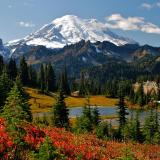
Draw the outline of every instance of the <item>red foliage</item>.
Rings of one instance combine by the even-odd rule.
[[[4,154],[2,155],[7,156],[7,152],[9,149],[10,148],[13,146],[13,143],[7,132],[6,133],[5,123],[3,119],[0,119],[0,154]]]
[[[32,125],[27,125],[26,127],[25,125],[26,136],[24,138],[25,142],[27,142],[31,147],[35,149],[39,147],[41,143],[45,142],[44,141],[45,133],[39,128]]]
[[[63,129],[53,128],[49,128],[41,129],[31,124],[24,127],[26,131],[26,135],[24,138],[25,142],[26,142],[30,145],[32,150],[36,149],[37,151],[40,145],[40,144],[44,142],[44,138],[46,135],[49,136],[54,146],[60,154],[64,154],[68,159],[69,160],[74,160],[78,158],[85,160],[106,160],[115,159],[119,157],[124,157],[128,155],[132,156],[133,159],[144,160],[160,160],[160,146],[156,145],[139,144],[135,143],[136,144],[130,143],[121,143],[113,141],[105,141],[98,139],[93,135],[87,134],[80,135],[76,135],[70,132]],[[5,123],[2,118],[1,120],[0,118],[0,154],[1,156],[3,152],[3,155],[4,159],[7,159],[7,153],[8,149],[12,149],[13,147],[13,143],[11,139],[6,131],[5,127]]]

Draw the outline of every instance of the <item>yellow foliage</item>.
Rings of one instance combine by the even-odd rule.
[[[51,111],[51,107],[56,103],[56,99],[52,96],[47,95],[40,93],[39,93],[37,89],[29,88],[25,88],[27,93],[30,95],[29,103],[31,106],[32,111],[33,113],[42,112],[47,112]],[[117,99],[107,98],[104,96],[90,96],[89,100],[90,104],[90,105],[105,106],[115,106],[117,103]],[[86,98],[72,97],[67,97],[65,100],[67,107],[79,107],[84,106],[87,102]]]

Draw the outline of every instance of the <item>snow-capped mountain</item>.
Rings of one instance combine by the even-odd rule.
[[[8,57],[10,53],[9,49],[4,46],[3,43],[2,39],[0,39],[0,55],[2,55],[4,57]]]
[[[118,46],[124,45],[129,43],[130,44],[136,43],[136,42],[130,39],[119,36],[110,31],[106,26],[105,23],[99,22],[95,19],[83,19],[73,15],[67,15],[60,18],[58,18],[51,22],[51,23],[44,26],[41,29],[34,33],[29,35],[22,39],[18,40],[10,41],[5,45],[9,46],[13,52],[17,45],[21,45],[23,44],[35,46],[41,45],[46,47],[49,48],[55,49],[56,48],[62,48],[67,45],[74,44],[82,40],[94,42],[101,41],[99,42],[108,41]]]

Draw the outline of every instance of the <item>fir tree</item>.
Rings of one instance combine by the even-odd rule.
[[[15,60],[11,58],[8,65],[7,70],[9,78],[13,81],[16,79],[17,75],[17,68]]]
[[[79,93],[81,96],[85,96],[87,94],[86,91],[87,93],[86,89],[85,78],[83,71],[81,74],[80,85],[79,89]]]
[[[53,107],[53,125],[57,127],[64,128],[62,127],[69,128],[69,119],[68,115],[69,117],[69,112],[66,106],[64,99],[64,95],[62,91],[60,91],[59,96],[57,102]]]
[[[32,87],[37,87],[37,73],[35,69],[31,66],[28,67],[29,79],[29,85]]]
[[[54,148],[52,143],[49,137],[46,137],[44,143],[42,144],[41,145],[39,149],[39,152],[34,155],[35,158],[39,160],[51,160],[55,159],[59,156],[58,153],[57,153],[55,148]]]
[[[6,122],[7,129],[14,142],[14,148],[13,153],[14,151],[14,155],[13,159],[17,159],[18,160],[23,159],[24,155],[25,144],[23,139],[26,133],[23,127],[27,122],[29,118],[27,111],[26,113],[26,108],[28,108],[28,104],[24,100],[18,87],[16,83],[11,90],[4,106],[2,114]]]
[[[0,55],[0,74],[1,76],[4,66],[3,56]]]
[[[65,66],[61,74],[60,79],[60,91],[61,89],[65,96],[66,95],[70,95],[70,89],[68,81],[67,71],[66,66]]]
[[[92,122],[94,127],[98,126],[98,125],[100,121],[100,115],[97,107],[94,107],[92,111]]]
[[[27,114],[27,118],[25,119],[29,122],[32,122],[32,118],[33,119],[31,110],[29,104],[28,105],[29,96],[25,91],[21,82],[20,78],[18,77],[17,77],[14,85],[17,86],[18,90],[19,91],[22,98],[23,103],[25,104],[23,108],[24,112]]]
[[[40,67],[39,77],[39,81],[41,92],[44,92],[46,88],[45,85],[45,78],[44,67],[42,63]]]
[[[47,90],[50,91],[55,91],[56,87],[56,81],[54,80],[56,80],[54,71],[52,66],[51,63],[49,63],[47,68],[46,75],[46,82]]]
[[[143,129],[143,134],[145,138],[145,141],[150,143],[154,143],[154,140],[155,134],[159,134],[160,136],[160,133],[157,125],[156,114],[152,108],[150,111],[150,112],[149,116],[145,118],[145,121]]]
[[[118,110],[119,125],[118,136],[118,138],[122,138],[122,132],[126,124],[127,120],[126,116],[128,115],[126,107],[125,108],[124,95],[123,90],[121,86],[120,85],[119,95]]]
[[[0,77],[0,107],[1,105],[0,109],[0,113],[1,111],[3,107],[2,107],[4,104],[10,90],[12,85],[12,83],[8,77],[8,75],[6,69],[5,67],[2,74]]]
[[[19,68],[20,72],[21,73],[19,73],[22,84],[26,86],[27,84],[28,86],[29,81],[28,68],[24,55],[22,58],[21,56],[20,63],[20,70]]]
[[[85,132],[89,132],[93,130],[92,117],[91,110],[90,106],[86,106],[83,108],[82,115],[79,117],[77,117],[76,126],[76,128],[78,132],[83,132],[81,133]]]
[[[76,124],[76,128],[78,132],[89,132],[91,131],[98,126],[99,122],[100,122],[98,109],[97,108],[93,108],[93,110],[90,106],[89,99],[87,99],[87,104],[85,106],[82,111],[82,115],[81,116],[77,118]]]

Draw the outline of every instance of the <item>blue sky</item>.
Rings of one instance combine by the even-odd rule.
[[[0,0],[0,36],[5,42],[16,39],[22,38],[28,34],[34,32],[45,24],[50,22],[56,18],[69,14],[76,15],[82,18],[95,18],[104,23],[114,32],[119,34],[133,39],[137,41],[141,44],[145,44],[147,43],[154,46],[160,46],[160,0]]]

